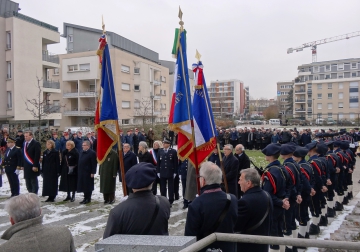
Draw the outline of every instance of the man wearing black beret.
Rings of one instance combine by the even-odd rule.
[[[169,202],[165,197],[152,195],[152,185],[156,178],[156,170],[152,164],[142,162],[133,166],[126,172],[125,179],[129,188],[132,188],[133,192],[129,195],[127,199],[119,204],[114,208],[110,212],[103,237],[104,239],[115,234],[150,235],[169,235],[168,228],[168,222],[170,215],[170,206]]]

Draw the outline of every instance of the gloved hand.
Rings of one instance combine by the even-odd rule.
[[[173,178],[175,178],[177,174],[175,174],[174,173]]]
[[[20,174],[21,170],[15,170],[15,174],[18,175]]]
[[[157,173],[157,175],[160,179],[160,173]]]

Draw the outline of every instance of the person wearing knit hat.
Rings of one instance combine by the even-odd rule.
[[[155,168],[152,164],[142,162],[133,166],[126,172],[125,179],[128,187],[132,188],[133,192],[127,198],[127,199],[116,206],[110,212],[103,237],[104,239],[116,234],[149,235],[169,235],[168,228],[168,222],[170,215],[170,203],[164,196],[153,195],[152,190],[152,185],[156,178],[156,172]]]
[[[315,184],[314,181],[314,173],[311,166],[305,159],[308,152],[307,148],[298,146],[293,153],[293,158],[298,164],[300,168],[300,175],[302,182],[302,192],[301,190],[302,201],[299,205],[295,210],[296,216],[297,221],[298,219],[299,225],[298,238],[309,238],[308,229],[310,225],[310,219],[308,211],[311,198],[315,195],[315,191],[313,188]],[[297,251],[302,251],[306,248],[297,247]]]

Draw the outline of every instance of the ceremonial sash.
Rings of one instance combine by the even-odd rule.
[[[24,157],[27,162],[31,165],[33,166],[34,164],[34,162],[30,156],[28,155],[27,151],[27,147],[26,143],[28,142],[24,142],[24,150],[23,154],[24,152]]]
[[[150,150],[150,152],[152,156],[153,160],[155,164],[156,166],[157,164],[157,158],[155,152],[152,150]]]
[[[301,171],[305,176],[308,180],[309,181],[310,181],[310,177],[304,168],[301,167],[300,169]]]
[[[289,174],[293,182],[293,185],[297,184],[296,183],[295,176],[291,169],[287,166],[285,166],[285,167]]]

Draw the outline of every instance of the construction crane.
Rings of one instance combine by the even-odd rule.
[[[304,47],[305,48],[311,47],[312,53],[312,62],[316,62],[317,60],[317,46],[323,44],[337,41],[341,40],[348,39],[355,37],[360,36],[360,31],[355,32],[349,33],[346,34],[328,38],[323,39],[314,41],[313,42],[305,43],[300,46],[292,48],[288,48],[287,53],[289,54],[295,52],[303,51]]]

